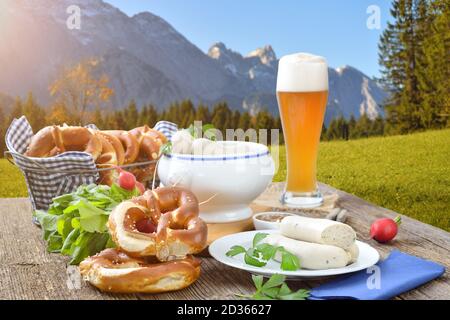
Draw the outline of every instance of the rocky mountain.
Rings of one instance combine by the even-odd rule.
[[[223,43],[216,43],[209,49],[208,54],[211,58],[215,59],[231,74],[242,81],[246,80],[245,85],[251,87],[247,95],[243,98],[242,107],[253,112],[262,107],[266,107],[273,113],[277,112],[277,102],[273,91],[276,85],[276,80],[278,60],[271,46],[260,48],[244,56],[227,48]],[[326,118],[327,124],[333,117],[342,116],[348,119],[353,114],[356,118],[365,113],[371,119],[385,115],[381,105],[387,95],[378,84],[360,71],[350,66],[345,66],[337,69],[329,68],[329,80],[330,92]]]
[[[49,101],[48,86],[59,74],[62,68],[86,58],[97,57],[100,62],[100,71],[108,75],[115,92],[113,105],[120,108],[134,98],[138,105],[152,103],[161,108],[176,100],[189,98],[196,102],[212,103],[225,100],[235,109],[254,111],[265,108],[274,113],[278,110],[274,92],[275,88],[278,60],[271,46],[256,49],[244,56],[228,48],[222,43],[215,43],[206,55],[163,19],[146,11],[130,17],[111,5],[100,0],[2,0],[0,19],[4,25],[0,29],[0,92],[5,92],[12,96],[23,95],[31,90],[43,104]],[[380,106],[386,95],[376,83],[359,71],[351,67],[330,69],[330,95],[327,119],[340,115],[345,116],[367,114],[371,117],[384,114]],[[69,15],[66,9],[71,5],[78,5],[81,11],[81,28],[71,30],[65,25]]]

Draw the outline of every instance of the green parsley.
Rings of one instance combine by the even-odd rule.
[[[266,266],[267,262],[274,258],[278,252],[281,256],[281,270],[288,271],[294,271],[300,269],[300,262],[298,257],[289,252],[282,246],[275,246],[265,243],[260,242],[269,235],[266,233],[256,233],[252,242],[252,247],[247,249],[238,245],[231,247],[225,256],[233,257],[240,254],[244,254],[244,259],[245,263],[252,266],[261,267]]]
[[[300,289],[296,291],[292,291],[285,282],[286,278],[284,275],[274,274],[264,283],[263,276],[259,275],[252,275],[252,279],[256,288],[256,292],[252,295],[247,295],[235,294],[240,297],[257,300],[304,300],[309,297],[310,293],[309,291],[304,289]]]

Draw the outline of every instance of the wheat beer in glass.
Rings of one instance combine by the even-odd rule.
[[[304,53],[298,53],[282,57],[279,62],[277,82],[277,97],[285,141],[287,164],[287,177],[285,189],[280,201],[288,207],[308,208],[321,206],[323,199],[317,187],[316,174],[317,158],[321,132],[325,113],[328,95],[328,68],[326,60],[322,57]]]

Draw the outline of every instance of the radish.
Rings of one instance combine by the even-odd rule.
[[[119,172],[119,174],[118,183],[121,188],[132,191],[136,186],[136,179],[134,175],[133,174],[118,167],[117,169]]]
[[[136,188],[140,191],[141,195],[144,194],[145,190],[145,186],[141,183],[142,182],[136,181]]]
[[[398,216],[394,219],[386,218],[379,219],[374,222],[371,226],[370,231],[370,237],[381,243],[385,243],[393,239],[397,235],[398,231],[398,227],[401,223],[401,218],[402,217]]]
[[[146,233],[154,233],[156,230],[156,225],[149,219],[143,219],[136,222],[136,228],[139,232]]]

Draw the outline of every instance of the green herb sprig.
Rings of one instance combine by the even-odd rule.
[[[274,274],[264,283],[263,276],[257,275],[252,275],[252,279],[256,288],[256,292],[252,295],[245,295],[237,294],[235,295],[244,298],[258,300],[304,300],[309,297],[310,293],[309,291],[304,289],[300,289],[296,291],[292,291],[285,282],[286,278],[284,275]]]
[[[216,141],[217,140],[216,133],[214,125],[210,124],[206,124],[204,125],[200,128],[196,127],[192,124],[186,129],[189,133],[195,139],[197,139],[202,137],[208,139],[212,141]],[[167,155],[172,153],[172,148],[173,146],[171,141],[169,141],[162,145],[161,146],[159,152],[159,156],[163,155]]]
[[[241,246],[232,246],[225,256],[232,257],[240,254],[244,254],[244,260],[246,264],[258,267],[265,267],[269,261],[274,258],[277,253],[281,253],[281,270],[288,271],[295,271],[300,269],[300,262],[298,257],[289,252],[282,246],[276,246],[260,242],[269,235],[266,233],[256,233],[252,242],[252,247],[247,249]]]
[[[80,186],[75,192],[59,196],[53,199],[48,211],[36,210],[34,215],[42,227],[44,240],[47,241],[47,251],[54,253],[60,253],[71,257],[70,264],[77,265],[85,258],[95,254],[106,248],[115,247],[108,232],[106,224],[110,213],[120,202],[141,194],[137,188],[131,191],[126,190],[114,183],[111,187],[107,186],[91,184],[91,185]]]

